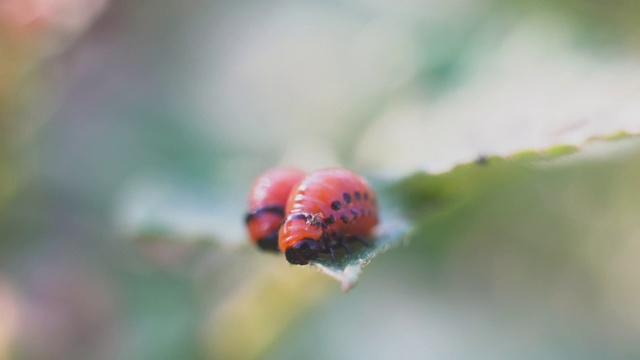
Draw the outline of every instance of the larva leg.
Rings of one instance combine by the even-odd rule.
[[[340,244],[340,245],[345,251],[347,257],[351,255],[350,249],[348,247],[346,241],[342,241]]]
[[[362,237],[358,236],[350,236],[348,240],[351,241],[356,241],[367,247],[371,247],[371,243],[369,241]]]
[[[344,234],[340,233],[336,233],[336,241],[335,246],[338,247],[342,247],[345,251],[347,257],[349,257],[351,254],[350,250],[347,245],[347,240],[348,242],[349,237],[344,236]]]
[[[335,263],[335,258],[334,245],[332,245],[330,237],[326,234],[327,233],[323,234],[322,240],[324,244],[324,251],[325,253],[328,251],[331,257],[333,263]]]
[[[334,251],[334,247],[330,247],[328,248],[329,250],[332,262],[333,263],[335,263],[336,260]]]

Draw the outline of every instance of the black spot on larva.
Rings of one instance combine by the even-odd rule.
[[[331,203],[331,208],[334,210],[339,210],[341,208],[341,204],[340,201],[336,200]]]
[[[328,225],[327,222],[322,222],[324,223],[321,223],[322,228],[325,229],[326,229]]]
[[[346,215],[344,214],[340,217],[341,219],[344,224],[348,224],[349,222],[349,217]]]
[[[330,215],[325,221],[327,224],[331,224],[335,223],[335,219],[334,215]]]
[[[368,192],[364,192],[364,199],[366,202],[369,198],[369,196]]]
[[[345,203],[347,204],[351,203],[351,196],[350,194],[345,192],[344,194],[343,192],[343,198]]]
[[[359,191],[355,191],[354,195],[356,199],[357,200],[361,200],[361,193]]]
[[[358,217],[358,211],[354,209],[352,209],[351,212],[353,216],[353,218],[355,221]]]

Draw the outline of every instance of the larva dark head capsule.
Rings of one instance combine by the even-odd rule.
[[[279,251],[278,244],[278,232],[279,231],[275,230],[270,232],[265,236],[257,240],[256,243],[259,248],[266,251],[275,251],[275,252]]]
[[[321,249],[318,242],[312,239],[304,239],[299,241],[295,244],[285,250],[285,256],[288,262],[292,264],[300,265],[304,265],[308,264],[310,260],[314,260],[318,258],[320,254]]]
[[[249,193],[249,210],[245,218],[245,220],[250,237],[261,249],[271,251],[279,251],[278,242],[278,231],[281,223],[285,216],[285,207],[289,194],[294,186],[304,178],[305,173],[300,170],[292,168],[273,168],[260,175],[254,182]]]

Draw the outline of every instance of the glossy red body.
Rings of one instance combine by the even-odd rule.
[[[278,167],[269,170],[260,175],[254,182],[249,193],[249,210],[246,219],[246,223],[249,234],[252,240],[265,250],[278,250],[277,239],[277,233],[281,223],[285,216],[285,209],[287,200],[294,186],[302,180],[306,174],[302,171],[294,168]]]
[[[376,195],[366,180],[349,170],[337,168],[318,170],[308,175],[292,189],[287,201],[285,210],[286,218],[279,232],[279,249],[284,252],[301,241],[310,239],[318,242],[319,250],[324,252],[338,244],[342,246],[349,237],[370,238],[372,228],[378,223],[378,212]],[[305,260],[300,263],[304,264]]]

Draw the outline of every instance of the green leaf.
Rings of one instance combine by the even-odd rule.
[[[350,256],[338,257],[335,262],[327,259],[321,259],[311,262],[310,265],[326,275],[340,282],[341,289],[345,292],[349,291],[357,284],[365,266],[376,256],[392,248],[401,244],[406,240],[409,227],[407,222],[397,219],[396,220],[386,219],[377,229],[375,239],[369,246],[360,246],[355,249]]]
[[[615,136],[589,139],[583,147],[558,145],[545,150],[521,152],[503,158],[495,156],[479,159],[474,162],[458,165],[450,171],[438,174],[418,172],[401,180],[389,183],[373,182],[381,199],[381,224],[377,227],[374,239],[370,246],[350,243],[351,257],[337,249],[335,262],[327,257],[311,262],[310,266],[339,282],[342,290],[346,292],[356,286],[365,266],[382,253],[405,242],[421,224],[434,221],[442,214],[453,212],[489,192],[531,175],[536,167],[554,164],[556,160],[568,160],[588,157],[620,146],[637,145],[637,136],[616,134]],[[132,238],[142,241],[166,241],[192,244],[211,243],[233,249],[245,248],[251,244],[241,226],[241,204],[226,200],[234,197],[216,197],[211,194],[194,196],[192,192],[186,192],[177,187],[172,187],[160,196],[142,197],[130,196],[125,199],[135,202],[124,207],[143,209],[144,216],[138,216],[129,231]],[[144,189],[154,188],[145,183]],[[123,211],[124,214],[137,212]],[[233,213],[227,209],[236,209]],[[283,256],[281,261],[286,262]]]

